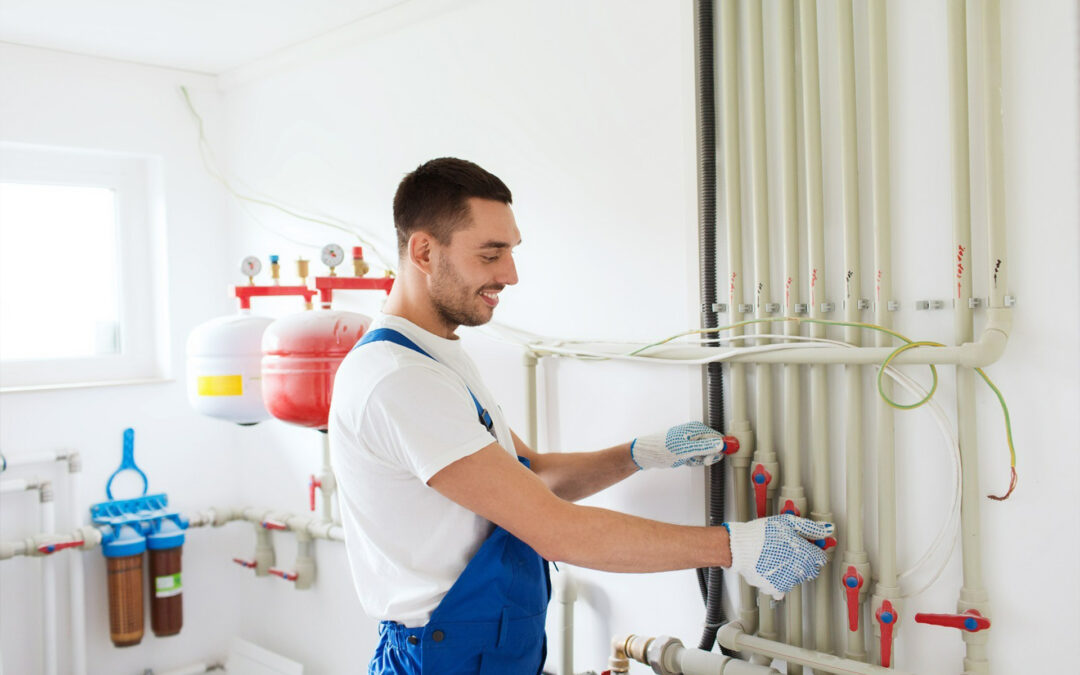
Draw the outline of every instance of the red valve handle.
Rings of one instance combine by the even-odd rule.
[[[731,455],[737,452],[740,448],[740,444],[737,438],[733,436],[723,436],[724,448],[721,454],[727,455]]]
[[[823,550],[827,551],[836,546],[838,542],[834,537],[825,537],[827,538],[815,540],[813,543]]]
[[[886,668],[890,668],[893,627],[899,622],[899,614],[895,610],[889,600],[884,600],[881,606],[877,611],[875,615],[881,629],[881,660],[880,665]]]
[[[280,577],[285,580],[290,581],[296,581],[297,577],[298,576],[296,572],[286,572],[282,570],[272,568],[267,571],[270,573]]]
[[[43,544],[37,548],[38,552],[44,555],[48,555],[64,549],[70,548],[79,547],[84,545],[84,540],[78,540],[76,541],[66,542],[51,544]]]
[[[758,464],[751,475],[751,479],[754,487],[757,513],[757,518],[765,517],[767,508],[767,488],[772,479],[772,475],[768,472],[762,464]]]
[[[797,507],[792,500],[788,499],[785,502],[780,512],[782,514],[791,514],[800,517],[801,513]]]
[[[984,617],[976,610],[972,609],[962,614],[937,614],[919,613],[915,615],[915,621],[924,624],[956,628],[970,632],[977,632],[991,628],[990,620]]]
[[[287,525],[278,521],[268,520],[264,520],[261,524],[263,528],[267,529],[276,530],[287,530]]]
[[[316,505],[315,498],[316,492],[316,488],[321,488],[322,484],[313,474],[310,476],[309,487],[309,505],[310,511],[315,511]]]
[[[232,561],[237,564],[241,565],[243,567],[251,569],[256,567],[256,563],[253,561],[248,561],[241,559],[237,558],[233,558]]]
[[[845,589],[848,611],[849,629],[852,633],[858,630],[859,622],[859,592],[863,585],[864,579],[854,566],[849,566],[841,581]]]

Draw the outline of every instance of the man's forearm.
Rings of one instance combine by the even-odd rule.
[[[638,467],[633,463],[628,442],[607,449],[593,452],[535,454],[532,460],[532,469],[553,493],[568,501],[577,501],[596,493],[624,479],[638,471]]]
[[[715,566],[731,567],[731,556],[728,532],[724,527],[699,527],[675,525],[628,515],[600,508],[567,504],[567,511],[551,525],[558,533],[554,550],[547,551],[554,559],[583,567],[615,572],[654,572]]]

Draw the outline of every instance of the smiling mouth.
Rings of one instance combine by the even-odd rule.
[[[497,292],[485,291],[481,291],[479,294],[483,301],[491,307],[494,308],[499,302],[499,300]]]

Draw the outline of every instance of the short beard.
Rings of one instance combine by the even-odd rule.
[[[470,292],[465,283],[456,270],[444,257],[437,262],[436,273],[432,278],[431,297],[434,308],[442,321],[448,325],[457,326],[478,326],[488,323],[493,316],[489,308],[477,306],[477,293]]]

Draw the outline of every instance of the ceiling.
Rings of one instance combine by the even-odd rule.
[[[253,62],[284,49],[376,14],[411,0],[91,0],[0,0],[0,41],[212,74],[218,74]]]

